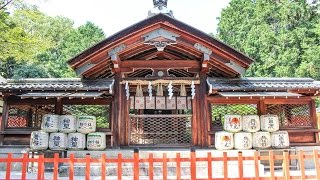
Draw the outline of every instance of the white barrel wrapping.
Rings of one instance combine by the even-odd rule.
[[[46,150],[48,148],[49,134],[47,132],[41,131],[34,131],[31,133],[30,144],[30,148],[33,150]]]
[[[68,149],[71,150],[84,150],[86,147],[86,138],[85,134],[79,133],[69,133],[68,136]]]
[[[49,149],[54,150],[63,150],[67,149],[68,144],[68,140],[67,135],[66,133],[50,133],[49,142]]]
[[[41,128],[43,131],[48,132],[58,132],[59,120],[59,115],[47,114],[45,114],[42,119]]]
[[[69,133],[76,132],[76,125],[77,121],[75,116],[69,115],[61,115],[59,118],[59,131],[65,133]]]
[[[96,131],[96,117],[94,116],[79,116],[77,122],[77,132],[83,133],[85,134],[92,133]]]
[[[243,116],[242,119],[242,125],[243,131],[248,132],[258,132],[260,129],[260,117],[257,115],[246,115],[248,116]]]
[[[90,150],[104,150],[106,147],[106,137],[105,133],[97,132],[93,133],[89,133],[87,136],[87,149]]]
[[[270,132],[274,132],[279,130],[279,119],[277,115],[263,115],[260,117],[261,121],[261,130],[264,131]]]
[[[222,131],[218,132],[216,132],[215,135],[215,148],[218,150],[230,150],[234,148],[234,146],[233,133]]]
[[[252,149],[252,142],[253,144],[252,134],[247,132],[242,132],[234,134],[234,143],[235,149],[241,150],[245,150]]]
[[[289,135],[287,131],[279,131],[275,132],[272,132],[271,135],[271,144],[273,148],[281,149],[282,148],[289,148],[290,144],[289,139]]]
[[[253,148],[260,149],[266,149],[271,147],[271,136],[269,132],[260,132],[262,131],[253,133]]]
[[[225,115],[224,125],[224,129],[225,131],[234,133],[239,132],[242,130],[242,119],[241,115]]]

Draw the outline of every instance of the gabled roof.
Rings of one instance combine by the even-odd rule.
[[[112,70],[113,66],[109,55],[108,57],[108,52],[114,48],[123,44],[127,46],[134,46],[136,51],[139,51],[139,47],[146,46],[140,39],[133,43],[132,38],[142,38],[142,35],[152,31],[158,28],[162,28],[174,31],[174,33],[182,33],[192,40],[184,40],[177,44],[185,47],[177,47],[175,50],[181,51],[182,54],[194,51],[194,52],[198,51],[193,46],[196,41],[213,51],[212,59],[214,59],[212,63],[213,69],[221,69],[221,71],[228,70],[231,77],[238,76],[240,74],[226,66],[226,67],[218,68],[227,62],[231,61],[237,63],[239,67],[246,69],[253,63],[253,60],[247,56],[224,43],[201,31],[167,15],[160,13],[137,23],[109,37],[97,44],[89,48],[67,62],[76,71],[81,68],[81,72],[79,75],[84,75],[84,77],[96,78],[103,77],[112,77]],[[152,51],[152,49],[141,48],[141,51],[148,53]],[[86,72],[87,70],[93,71],[93,73],[87,74],[82,70],[84,68]],[[188,47],[185,45],[189,43],[193,45]],[[225,55],[222,59],[219,55]],[[136,42],[138,45],[131,45]],[[102,73],[102,66],[105,71]],[[198,56],[194,55],[197,59]],[[201,52],[197,52],[201,55]],[[123,56],[127,57],[129,56],[125,55]],[[109,71],[105,70],[109,68]]]
[[[207,82],[211,90],[216,91],[282,91],[299,90],[303,91],[304,90],[320,90],[320,82],[314,80],[310,78],[238,78],[234,79],[218,78],[207,78]]]

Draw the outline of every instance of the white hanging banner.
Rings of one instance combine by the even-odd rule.
[[[126,81],[125,87],[127,100],[129,100],[130,96],[130,92],[129,83],[130,82]]]
[[[150,81],[148,87],[149,96],[149,100],[153,99],[152,98],[152,86]]]
[[[168,91],[169,99],[171,99],[173,95],[173,91],[172,87],[173,89],[172,82],[171,80],[168,86]]]
[[[193,100],[194,98],[196,93],[195,90],[195,85],[194,81],[192,81],[191,88],[191,94]]]

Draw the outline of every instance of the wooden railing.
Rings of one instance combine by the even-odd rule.
[[[256,180],[267,179],[320,179],[319,154],[317,150],[313,150],[310,154],[300,151],[295,154],[290,154],[285,150],[281,155],[277,155],[271,150],[266,156],[260,156],[258,151],[254,151],[253,156],[244,156],[243,152],[238,152],[236,157],[228,157],[227,152],[223,152],[221,157],[212,156],[212,152],[207,152],[206,157],[196,157],[196,153],[193,148],[187,158],[176,152],[175,157],[168,157],[168,153],[163,153],[162,157],[158,158],[151,153],[145,158],[140,158],[139,150],[135,149],[132,158],[124,158],[122,154],[118,154],[117,158],[107,158],[107,154],[102,154],[101,158],[91,158],[89,154],[84,158],[75,158],[74,154],[70,154],[70,158],[59,158],[59,154],[54,154],[54,158],[45,158],[43,154],[35,158],[29,158],[27,154],[23,154],[23,157],[15,158],[10,152],[6,158],[0,158],[0,163],[6,163],[5,179],[11,179],[12,174],[11,167],[12,163],[22,163],[21,176],[17,179],[31,179],[27,177],[28,163],[37,163],[36,179],[42,180],[45,179],[59,179],[59,165],[63,164],[69,167],[68,175],[70,180],[73,180],[75,176],[75,165],[82,164],[85,170],[85,179],[90,180],[91,165],[99,166],[101,169],[100,179],[104,180],[109,178],[106,173],[111,163],[115,165],[116,171],[115,177],[120,180],[124,177],[123,172],[123,164],[132,164],[132,174],[131,178],[137,180],[142,177],[141,172],[141,167],[144,166],[147,170],[147,175],[143,176],[143,179],[179,179],[177,180],[186,179],[210,179],[252,179]],[[264,160],[269,162],[269,173],[259,174],[259,163]],[[237,162],[236,168],[232,170],[238,173],[238,177],[229,177],[228,169],[230,162]],[[305,172],[305,160],[313,161],[314,168],[311,174]],[[214,177],[215,163],[221,163],[221,167],[222,177]],[[197,173],[198,169],[198,163],[202,163],[206,165],[206,174]],[[299,170],[292,170],[289,163],[294,160],[298,161]],[[53,165],[53,171],[48,174],[52,177],[47,177],[47,172],[45,177],[45,167],[49,164]],[[156,176],[155,169],[155,164],[162,168],[161,176]],[[183,177],[182,164],[187,164],[188,175]],[[282,166],[280,170],[275,168],[275,161],[282,160]],[[169,166],[175,166],[175,175],[168,174]],[[245,168],[244,162],[252,162],[252,169]],[[252,177],[245,177],[244,171],[252,171]]]

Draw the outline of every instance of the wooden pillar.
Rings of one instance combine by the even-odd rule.
[[[192,101],[192,145],[194,146],[198,146],[199,132],[199,121],[198,121],[200,117],[199,96],[199,85],[196,85],[195,91],[196,89],[196,94],[193,100]]]
[[[114,100],[112,104],[112,124],[113,142],[113,146],[115,147],[119,147],[120,145],[120,125],[122,110],[122,103],[121,99],[122,97],[120,81],[121,83],[121,74],[120,72],[116,72],[115,75],[114,94]]]
[[[55,108],[55,114],[62,115],[63,113],[63,107],[62,100],[59,98],[56,99]]]
[[[199,125],[200,127],[199,131],[201,132],[199,141],[199,145],[202,147],[205,147],[209,145],[208,142],[209,129],[207,128],[211,127],[209,125],[210,121],[209,117],[209,109],[207,97],[208,92],[207,91],[207,86],[206,77],[207,79],[206,73],[202,72],[200,74],[200,80],[199,93],[199,99],[200,113]]]
[[[4,98],[3,101],[4,101],[3,103],[3,107],[2,120],[0,122],[0,130],[2,133],[5,129],[5,126],[8,118],[9,112],[9,107],[7,102],[7,98]],[[0,145],[3,145],[4,140],[4,136],[1,132],[0,137]]]
[[[128,146],[129,144],[128,138],[129,136],[128,132],[129,116],[129,102],[127,99],[125,91],[125,85],[121,85],[120,88],[120,93],[122,94],[121,99],[121,103],[122,107],[121,108],[120,125],[120,145],[123,146]]]

